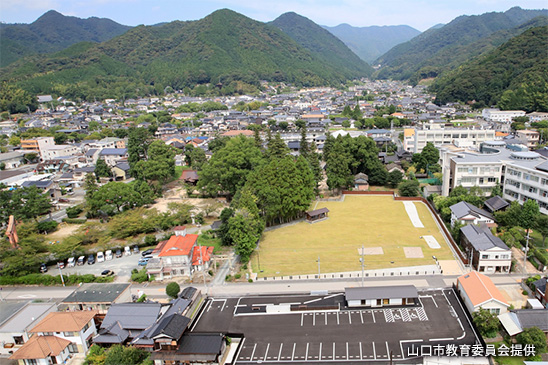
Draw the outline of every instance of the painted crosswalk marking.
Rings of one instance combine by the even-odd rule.
[[[399,310],[403,321],[406,322],[412,321],[409,314],[408,309],[404,308],[403,308]]]
[[[428,317],[423,307],[418,307],[416,310],[417,313],[419,317],[420,322],[421,321],[428,321]]]
[[[391,309],[385,309],[383,310],[386,322],[394,322],[394,317]]]

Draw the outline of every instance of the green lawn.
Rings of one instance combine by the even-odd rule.
[[[494,358],[497,364],[502,365],[523,365],[524,363],[525,358],[523,357],[500,356],[499,356]]]
[[[394,201],[391,196],[369,196],[347,195],[344,202],[325,202],[313,203],[311,209],[326,207],[330,210],[329,219],[316,223],[302,222],[289,226],[265,232],[260,243],[260,251],[254,253],[251,259],[254,271],[259,273],[258,264],[260,260],[261,276],[273,276],[303,274],[313,274],[318,272],[317,260],[320,255],[321,273],[351,271],[361,271],[358,249],[363,245],[367,247],[383,247],[384,255],[365,255],[366,269],[373,269],[433,264],[432,254],[439,259],[454,259],[452,254],[428,209],[423,203],[414,203],[425,228],[414,228],[401,201]],[[424,258],[406,258],[402,247],[422,247]],[[424,240],[419,237],[423,235],[433,235],[441,245],[441,249],[430,249]]]

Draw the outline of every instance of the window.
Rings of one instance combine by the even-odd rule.
[[[24,344],[24,341],[23,336],[13,336],[14,342],[16,345],[20,345]]]
[[[43,335],[46,336],[51,336],[55,334],[52,332],[43,332]]]
[[[495,183],[497,180],[497,178],[493,177],[489,177],[488,180],[489,183]]]
[[[490,311],[492,314],[496,314],[496,315],[500,314],[500,309],[498,308],[491,308]]]
[[[479,184],[483,184],[484,182],[484,178],[479,178]]]
[[[66,337],[74,337],[79,335],[75,332],[63,332],[63,336]]]
[[[25,359],[25,364],[30,365],[36,365],[38,364],[37,359]]]
[[[480,258],[484,259],[488,259],[489,257],[489,255],[487,254],[482,254],[482,257]]]
[[[78,348],[77,344],[73,342],[74,343],[69,344],[68,349],[70,353],[78,353]]]
[[[84,327],[82,331],[83,332],[85,332],[90,326],[90,325],[88,322]]]
[[[388,305],[389,303],[389,299],[383,299],[383,305]]]

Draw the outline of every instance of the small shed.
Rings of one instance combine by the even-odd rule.
[[[368,181],[368,177],[369,176],[364,173],[358,173],[358,174],[354,176],[355,189],[359,191],[364,191],[368,190],[369,186]]]
[[[306,217],[307,221],[311,222],[316,221],[327,218],[328,216],[329,209],[327,208],[321,208],[319,209],[306,212]]]
[[[349,307],[373,307],[396,306],[408,305],[409,306],[414,306],[419,303],[418,298],[418,293],[416,287],[412,285],[398,285],[400,286],[380,287],[357,287],[345,288],[345,297]]]

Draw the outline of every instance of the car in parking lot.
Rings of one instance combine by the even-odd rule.
[[[108,260],[112,260],[113,256],[112,254],[112,250],[107,250],[105,253],[105,260],[110,261]]]
[[[101,274],[103,276],[110,276],[114,275],[114,272],[111,270],[107,270],[109,269],[102,271]]]
[[[126,256],[130,256],[132,254],[131,251],[130,247],[129,246],[125,246],[124,249],[124,255]]]
[[[103,253],[104,252],[98,252],[97,255],[97,261],[98,263],[103,262],[105,261],[105,257]]]
[[[152,249],[148,249],[142,252],[142,256],[144,257],[148,255],[151,255],[154,250]]]
[[[133,248],[133,253],[137,254],[138,252],[139,254],[139,247],[136,245],[134,245]]]
[[[78,258],[77,265],[84,265],[86,260],[85,256],[79,256]]]
[[[88,265],[96,264],[95,263],[95,258],[93,254],[90,254],[88,257],[87,261]]]
[[[40,266],[40,272],[43,273],[47,272],[48,270],[47,265],[44,263],[43,262]]]
[[[119,247],[117,250],[116,248],[116,252],[115,254],[116,258],[118,258],[122,257],[122,251]]]
[[[60,269],[64,269],[65,268],[65,264],[64,261],[60,261],[57,263],[57,267]]]
[[[148,257],[143,258],[139,259],[138,264],[140,266],[146,266],[150,258]]]
[[[74,267],[76,263],[75,257],[70,257],[67,261],[67,265],[65,266],[70,267]]]

